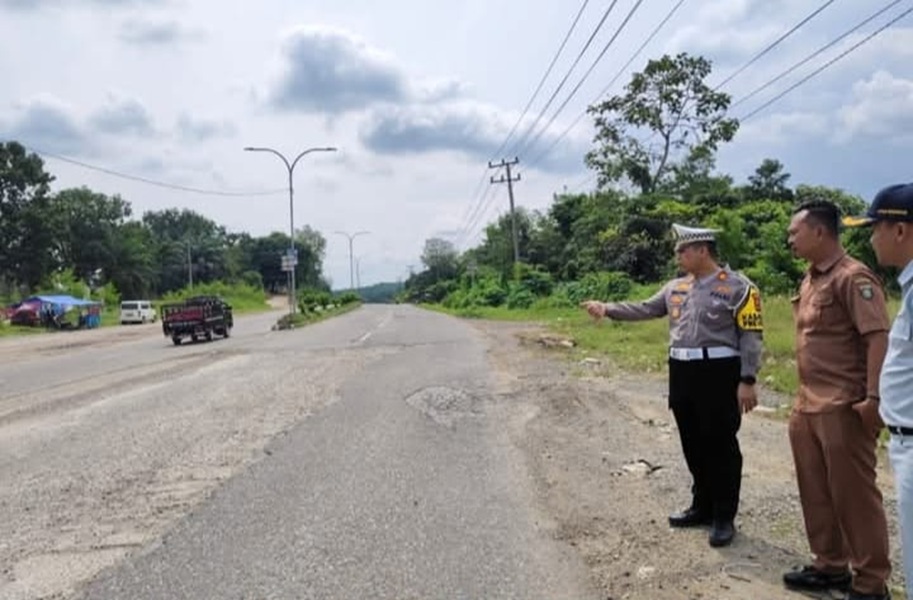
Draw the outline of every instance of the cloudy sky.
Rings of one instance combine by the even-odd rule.
[[[590,120],[580,115],[611,82],[678,0],[589,0],[531,0],[384,0],[0,0],[0,139],[17,139],[31,148],[125,174],[184,187],[239,195],[200,194],[133,181],[46,157],[58,188],[83,185],[129,199],[136,213],[173,207],[191,208],[232,230],[261,235],[290,228],[286,170],[275,155],[242,152],[245,146],[270,146],[292,157],[308,147],[336,146],[340,152],[306,155],[295,170],[295,226],[307,224],[323,233],[328,242],[325,270],[337,288],[349,284],[348,240],[337,232],[371,231],[353,241],[362,285],[405,277],[429,237],[447,237],[464,249],[477,241],[480,229],[508,207],[505,185],[485,186],[488,160],[519,157],[516,203],[534,209],[546,208],[556,190],[585,190],[593,184],[582,159],[593,135]],[[908,179],[913,128],[913,14],[901,20],[815,78],[746,120],[738,137],[720,153],[718,168],[742,180],[767,156],[782,160],[796,183],[829,184],[869,198],[883,184]],[[821,6],[827,6],[793,35],[722,86],[734,98],[733,116],[743,117],[913,6],[913,0],[687,0],[608,91],[620,92],[630,73],[664,52],[697,52],[713,60],[712,86],[724,81],[757,53]],[[754,90],[888,5],[888,10],[781,80],[751,96]],[[578,13],[579,21],[528,113],[522,113]],[[615,5],[569,76],[568,72],[609,7]]]

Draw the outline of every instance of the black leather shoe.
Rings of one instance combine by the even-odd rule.
[[[848,590],[851,582],[851,575],[847,570],[840,573],[829,573],[821,571],[812,566],[805,566],[800,569],[786,573],[783,577],[783,581],[787,588],[802,590],[823,590],[834,589],[843,591]]]
[[[673,514],[669,516],[669,522],[670,526],[680,528],[705,526],[711,524],[712,518],[706,515],[694,508],[690,508],[681,512]]]
[[[709,535],[709,544],[713,547],[717,547],[728,546],[733,540],[735,533],[735,529],[732,521],[714,520],[711,531]]]
[[[889,590],[882,594],[864,594],[851,589],[846,597],[846,600],[891,600],[891,595]]]

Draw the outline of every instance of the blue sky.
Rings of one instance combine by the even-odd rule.
[[[47,158],[58,188],[83,185],[130,200],[136,213],[172,207],[192,208],[232,230],[261,235],[290,227],[284,168],[275,156],[242,152],[244,146],[269,146],[291,155],[313,146],[336,146],[339,153],[307,155],[296,170],[295,223],[320,230],[328,240],[325,270],[337,288],[348,284],[348,241],[335,231],[371,231],[355,240],[361,284],[397,280],[418,264],[425,239],[448,236],[464,248],[475,241],[482,226],[507,208],[506,190],[500,185],[479,202],[488,160],[519,157],[516,203],[532,209],[546,209],[555,191],[585,189],[590,176],[582,162],[593,133],[587,116],[568,129],[612,79],[677,0],[643,0],[610,49],[547,129],[543,129],[637,1],[620,0],[534,131],[541,133],[532,147],[516,146],[517,134],[498,157],[494,155],[521,114],[583,2],[525,0],[441,2],[412,0],[297,0],[0,0],[0,67],[5,76],[0,91],[0,137],[105,168],[188,187],[228,191],[277,191],[270,195],[206,196],[128,181]],[[743,181],[766,156],[782,160],[793,182],[836,186],[868,198],[883,185],[907,179],[913,111],[913,16],[907,17],[806,84],[743,123],[737,139],[720,151],[718,168]],[[816,0],[687,0],[609,92],[620,92],[630,73],[664,52],[686,51],[711,58],[715,68],[708,83],[717,85],[778,36],[825,3]],[[722,87],[736,101],[889,3],[837,0],[776,48]],[[532,108],[517,130],[521,134],[529,128],[612,1],[591,0]],[[777,84],[732,108],[740,118],[913,5],[905,0]]]

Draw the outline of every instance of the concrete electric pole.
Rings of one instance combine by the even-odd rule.
[[[499,164],[487,163],[490,169],[506,168],[506,176],[502,175],[497,180],[493,175],[491,178],[491,184],[507,183],[508,187],[510,207],[513,245],[514,255],[514,264],[519,263],[519,243],[513,190],[512,183],[520,180],[520,176],[519,172],[514,179],[511,174],[511,166],[518,164],[519,160],[516,156],[513,161],[502,160]]]

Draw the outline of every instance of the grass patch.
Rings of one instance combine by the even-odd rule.
[[[160,300],[154,302],[155,308],[160,315],[160,305],[175,302],[180,302],[190,297],[202,295],[218,295],[231,305],[234,314],[240,314],[270,310],[264,290],[243,283],[227,284],[220,282],[195,285],[192,289],[186,288],[165,294]]]
[[[306,313],[298,312],[294,314],[286,314],[279,318],[276,325],[280,329],[298,328],[349,312],[361,306],[360,302],[336,306],[318,311],[310,311]]]
[[[668,322],[665,318],[634,322],[603,320],[595,322],[581,309],[531,309],[527,310],[481,307],[459,310],[451,310],[436,306],[425,307],[461,317],[480,318],[508,321],[525,321],[540,324],[553,332],[575,339],[579,353],[589,356],[608,356],[624,370],[635,372],[662,372],[666,370],[668,347]],[[795,332],[790,299],[782,296],[772,296],[764,299],[764,315],[765,321],[763,363],[758,379],[768,388],[789,395],[796,393],[798,385],[795,356]],[[888,299],[888,310],[892,321],[899,307],[898,299]]]

